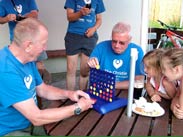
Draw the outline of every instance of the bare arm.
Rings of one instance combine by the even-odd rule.
[[[116,89],[128,89],[129,87],[129,83],[130,85],[129,81],[123,81],[119,82],[116,82],[116,86],[115,84]],[[137,80],[140,79],[144,79],[144,76],[142,75],[137,75],[139,76],[135,76],[136,81]]]
[[[164,87],[167,94],[162,94],[160,91],[159,93],[161,97],[162,95],[162,97],[167,99],[171,99],[175,96],[176,92],[176,88],[174,83],[169,81],[165,78],[163,79],[163,83],[162,83]]]
[[[67,20],[70,22],[75,21],[82,17],[83,16],[87,15],[91,12],[90,9],[83,7],[80,11],[76,12],[75,13],[73,9],[67,8],[66,13],[67,11]]]
[[[45,98],[49,100],[57,100],[64,99],[68,98],[74,101],[78,101],[79,100],[79,96],[81,96],[89,99],[90,98],[88,94],[84,92],[79,90],[77,91],[72,91],[66,90],[51,86],[52,85],[48,85],[44,83],[42,83],[39,87],[38,85],[36,89],[38,96],[39,96],[43,98]]]
[[[161,96],[159,94],[154,88],[150,82],[150,78],[147,78],[146,89],[146,90],[152,101],[160,102],[161,100]]]
[[[38,18],[38,11],[36,10],[32,10],[32,11],[24,15],[26,17]]]
[[[177,92],[175,96],[172,100],[171,105],[171,109],[176,117],[179,119],[183,119],[183,85],[182,80],[179,87],[177,87]]]
[[[156,93],[153,87],[150,82],[150,78],[147,78],[146,89],[147,92],[150,97],[154,95]]]
[[[16,14],[8,14],[8,15],[4,17],[0,17],[0,24],[4,24],[9,22],[12,21],[16,21]],[[31,12],[25,15],[25,17],[29,17],[38,18],[38,11],[36,10],[32,10]]]
[[[129,87],[129,81],[123,81],[121,82],[116,82],[115,88],[118,89],[128,89]]]
[[[180,108],[180,101],[179,103],[180,97],[180,92],[179,90],[176,94],[176,95],[172,100],[171,105],[171,109],[175,116],[179,119],[183,119],[183,110],[181,109]]]
[[[183,110],[183,84],[181,80],[180,89],[180,93],[179,100],[178,101],[180,105],[180,109]]]
[[[101,26],[102,22],[102,14],[97,14],[96,17],[96,22],[94,27],[95,31]]]
[[[16,14],[8,14],[8,15],[4,17],[0,17],[0,24],[4,24],[7,23],[11,21],[15,21],[16,19]]]
[[[89,58],[87,63],[88,65],[88,69],[91,68],[97,68],[95,67],[99,66],[99,62],[97,58],[95,57],[91,57],[93,58]]]
[[[50,123],[59,121],[69,117],[73,115],[74,115],[75,105],[71,105],[58,108],[53,108],[41,110],[39,109],[32,98],[15,104],[12,106],[19,111],[34,125],[38,126]],[[82,112],[91,108],[94,101],[90,99],[81,98],[78,102],[78,104],[80,107],[82,111]]]
[[[94,26],[90,28],[89,27],[85,33],[86,36],[89,37],[93,36],[93,35],[101,25],[102,23],[102,15],[101,14],[97,14],[96,17],[96,22]]]
[[[53,108],[41,110],[39,109],[32,98],[15,104],[13,106],[19,111],[28,119],[35,125],[39,126],[40,125],[47,124],[53,122],[59,121],[74,115],[75,105],[73,105],[57,108]],[[41,85],[40,85],[36,88],[37,94],[41,97],[52,100],[58,100],[68,98],[75,102],[77,102],[80,107],[81,107],[82,111],[88,110],[88,109],[92,107],[92,104],[94,104],[94,101],[90,99],[89,95],[88,94],[84,92],[79,90],[77,91],[73,91],[65,90],[42,83]]]

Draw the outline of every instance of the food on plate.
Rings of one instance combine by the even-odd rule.
[[[139,100],[133,100],[135,101],[134,105],[135,105],[133,112],[134,111],[139,114],[147,116],[158,116],[165,113],[164,112],[164,111],[160,105],[156,102],[151,102],[153,103],[147,102],[147,101],[144,97],[140,97]]]
[[[141,113],[143,112],[143,108],[137,107],[135,107],[135,110]]]
[[[134,99],[136,106],[140,108],[144,108],[144,104],[148,103],[147,102],[147,101],[144,97],[140,97],[139,100],[135,99]]]

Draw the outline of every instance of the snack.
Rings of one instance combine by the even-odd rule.
[[[147,102],[147,101],[144,97],[140,97],[139,100],[135,99],[134,100],[137,107],[144,108],[144,106]]]
[[[148,101],[144,98],[143,97],[139,98],[139,100],[134,100],[135,102],[132,106],[132,108],[133,112],[141,115],[146,116],[155,117],[160,116],[164,114],[164,109],[156,102],[151,102],[153,103],[147,102]]]
[[[141,113],[143,112],[143,108],[137,107],[135,107],[135,110]]]

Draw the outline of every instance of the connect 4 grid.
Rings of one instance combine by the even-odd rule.
[[[115,97],[115,75],[111,73],[101,70],[93,68],[91,68],[90,71],[89,85],[89,89],[87,91],[91,98],[96,99],[96,102],[93,107],[95,110],[102,114],[105,114],[111,111],[127,105],[127,99],[123,98],[119,98]]]
[[[89,88],[89,92],[98,99],[101,99],[107,102],[112,102],[114,98],[115,88],[115,75],[111,73],[97,69],[93,69],[93,67],[90,71],[90,75]]]

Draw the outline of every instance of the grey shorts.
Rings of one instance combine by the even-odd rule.
[[[28,127],[28,128],[20,130],[14,131],[3,136],[47,136],[47,134],[44,128],[42,127],[44,126],[35,126],[33,127],[32,125]]]
[[[42,61],[47,59],[48,57],[46,51],[43,51],[37,59],[37,61]]]
[[[96,33],[91,37],[89,38],[83,35],[76,34],[67,32],[65,38],[64,37],[65,42],[66,54],[69,55],[74,55],[79,53],[83,53],[87,56],[91,56],[90,55],[96,45],[98,39],[98,35]]]

